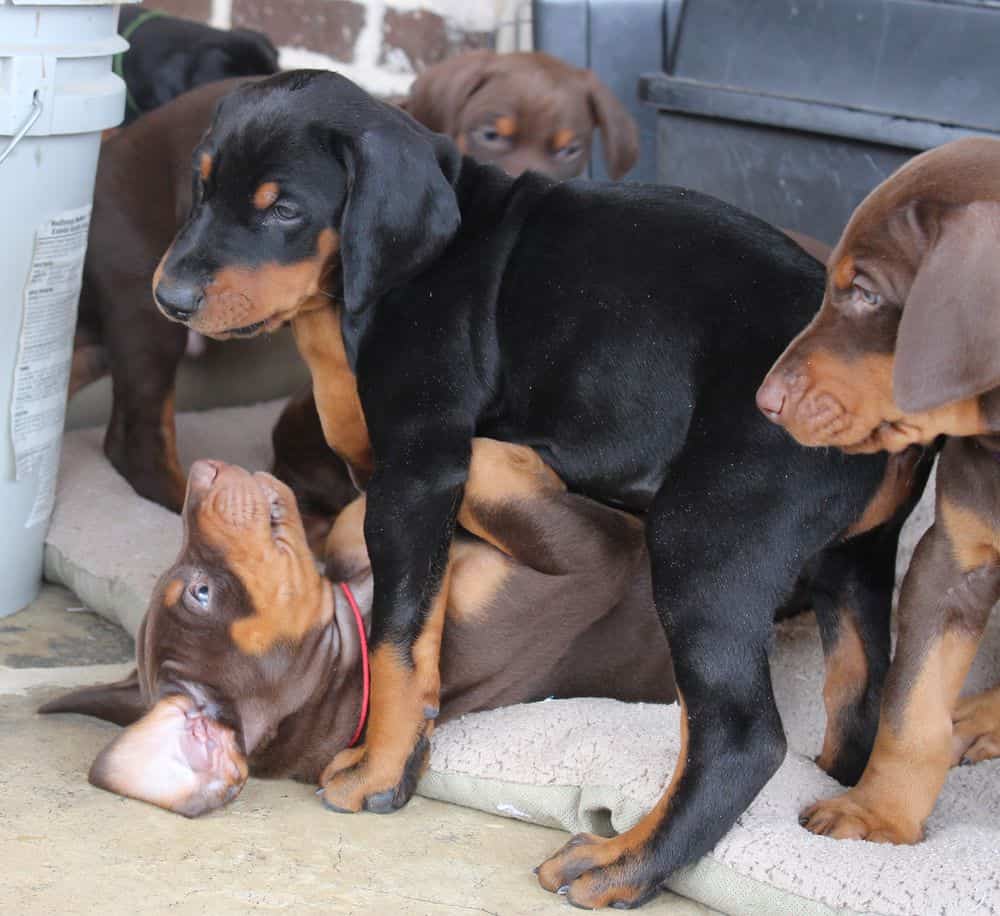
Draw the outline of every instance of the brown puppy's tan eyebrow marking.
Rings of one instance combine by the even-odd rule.
[[[850,255],[845,255],[839,262],[833,272],[832,277],[834,285],[839,289],[844,290],[850,287],[856,275],[856,271],[853,257]]]
[[[573,140],[575,136],[574,131],[564,128],[559,130],[553,135],[551,143],[553,151],[557,152],[569,145]]]
[[[495,129],[502,137],[510,137],[517,133],[517,122],[513,117],[507,116],[501,116],[495,122]]]
[[[179,578],[174,578],[166,586],[163,593],[163,601],[165,606],[171,606],[177,603],[184,588],[185,584],[183,579]]]
[[[199,173],[202,180],[206,182],[211,173],[213,163],[212,156],[207,153],[202,153],[199,162]]]
[[[265,210],[273,204],[278,199],[280,192],[280,187],[277,182],[272,181],[268,181],[263,183],[258,187],[253,196],[253,204],[256,209],[261,210]]]

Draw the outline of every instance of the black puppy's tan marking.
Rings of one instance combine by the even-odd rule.
[[[991,609],[1000,596],[1000,320],[1000,141],[970,138],[915,157],[859,205],[831,257],[829,282],[820,312],[775,364],[757,395],[761,409],[805,445],[838,446],[853,451],[896,450],[946,434],[937,475],[936,522],[920,542],[901,590],[897,650],[886,686],[879,729],[871,759],[856,789],[808,808],[802,818],[809,830],[831,836],[897,843],[918,842],[951,763],[976,746],[973,759],[981,759],[993,745],[993,693],[959,703],[958,696]]]
[[[861,517],[885,476],[885,458],[803,451],[758,415],[751,394],[787,340],[799,331],[823,294],[820,266],[778,231],[711,198],[681,189],[558,184],[528,173],[517,180],[458,155],[453,145],[332,73],[293,72],[227,96],[201,149],[218,157],[210,193],[199,201],[163,263],[157,293],[192,306],[168,315],[228,335],[267,327],[234,327],[203,295],[213,276],[233,266],[294,265],[315,256],[317,233],[328,227],[339,235],[338,263],[325,290],[340,304],[345,355],[355,374],[375,464],[367,489],[365,533],[374,573],[373,656],[398,692],[393,703],[377,700],[365,746],[325,785],[325,799],[336,808],[387,811],[405,801],[433,708],[441,592],[476,435],[531,445],[572,491],[644,514],[656,604],[673,646],[688,730],[686,759],[673,788],[642,826],[607,845],[606,853],[570,845],[544,875],[579,905],[635,905],[654,894],[666,876],[711,848],[769,779],[784,756],[785,740],[771,691],[767,655],[774,609],[792,593],[804,565],[830,547]],[[865,560],[844,553],[841,558],[868,596],[861,613],[886,618],[887,592],[864,584]],[[282,198],[264,215],[249,203],[255,188],[269,179],[280,183]],[[868,756],[863,742],[851,742],[856,758]]]

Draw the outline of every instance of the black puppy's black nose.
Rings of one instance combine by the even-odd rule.
[[[160,309],[167,315],[172,318],[183,321],[191,317],[201,306],[203,299],[203,294],[199,285],[162,279],[157,283],[154,293],[155,298]]]

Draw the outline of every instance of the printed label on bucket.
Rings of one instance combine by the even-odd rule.
[[[71,364],[78,301],[81,285],[91,206],[61,212],[37,229],[29,277],[24,293],[24,305],[12,399],[12,435],[16,464],[16,479],[21,480],[32,474],[37,475],[37,488],[32,510],[25,524],[29,528],[48,520],[53,507]]]

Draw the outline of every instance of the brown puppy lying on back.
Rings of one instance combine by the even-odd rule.
[[[947,434],[937,473],[936,522],[922,538],[904,582],[900,598],[898,646],[885,690],[875,747],[861,781],[849,792],[806,809],[802,821],[811,831],[835,837],[902,843],[918,841],[952,762],[974,762],[1000,755],[1000,689],[960,702],[959,695],[991,610],[1000,597],[1000,140],[968,138],[917,156],[881,185],[857,208],[829,261],[829,280],[820,312],[778,360],[757,394],[760,408],[806,446],[838,446],[848,451],[898,450]]]
[[[111,371],[113,382],[113,408],[103,447],[110,461],[143,497],[179,512],[186,486],[176,450],[173,411],[175,376],[187,342],[187,330],[166,320],[156,311],[151,294],[152,271],[191,207],[190,159],[192,150],[209,125],[217,101],[245,80],[228,80],[184,94],[107,139],[102,145],[80,303],[70,394]],[[419,77],[403,106],[420,121],[465,143],[470,154],[517,174],[528,167],[561,179],[581,174],[588,160],[594,128],[600,126],[609,173],[617,177],[630,170],[637,156],[637,130],[626,110],[595,76],[544,54],[497,55],[490,52],[471,52],[431,68]]]
[[[364,718],[364,642],[346,592],[318,574],[291,491],[274,478],[217,462],[199,461],[192,466],[183,518],[186,536],[180,557],[161,578],[137,637],[137,671],[124,682],[79,690],[44,706],[42,712],[80,712],[129,726],[99,754],[89,774],[95,785],[193,817],[218,807],[236,797],[249,773],[318,782],[335,755],[360,736]],[[641,523],[627,515],[568,492],[531,449],[477,438],[465,503],[498,513],[509,555],[470,537],[456,543],[443,639],[441,718],[551,696],[604,696],[667,703],[675,698],[666,642],[655,613]],[[363,499],[341,513],[328,541],[330,557],[356,597],[366,625],[371,601],[371,579],[363,531]],[[492,494],[499,476],[521,497],[495,506]]]

